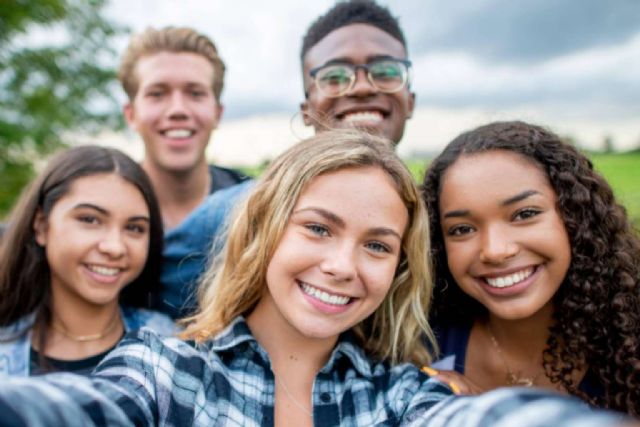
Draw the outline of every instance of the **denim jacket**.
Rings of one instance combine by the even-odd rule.
[[[29,376],[31,342],[35,312],[23,317],[12,324],[4,327],[0,327],[0,374],[24,377]],[[158,312],[137,308],[121,307],[121,313],[125,332],[134,331],[146,326],[155,331],[160,335],[167,336],[172,335],[176,330],[175,323],[167,316]]]
[[[197,282],[200,275],[206,270],[210,257],[212,246],[224,242],[225,225],[234,206],[249,194],[254,181],[248,180],[234,186],[223,189],[211,195],[178,226],[170,230],[165,231],[162,269],[160,281],[162,285],[159,304],[154,308],[176,319],[193,313],[196,307],[196,296]]]

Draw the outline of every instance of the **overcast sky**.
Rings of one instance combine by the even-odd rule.
[[[534,111],[533,117],[543,117],[559,123],[570,121],[584,123],[609,122],[618,128],[599,132],[626,132],[640,140],[640,0],[396,0],[383,1],[399,19],[407,37],[410,57],[414,64],[413,85],[420,108],[431,111],[460,111],[460,118],[472,111],[483,111],[493,118],[498,111]],[[301,1],[297,0],[112,0],[107,12],[115,21],[128,25],[135,33],[149,26],[184,25],[193,27],[211,37],[217,45],[228,69],[223,98],[226,122],[273,114],[291,117],[295,115],[302,96],[299,56],[302,35],[310,23],[335,2],[330,0]],[[123,38],[119,50],[127,43]]]
[[[408,40],[410,56],[414,63],[414,85],[421,105],[444,106],[502,106],[540,103],[573,106],[582,114],[593,112],[601,115],[604,105],[614,114],[640,115],[640,0],[399,0],[385,3],[400,19]],[[334,1],[262,0],[236,0],[232,2],[217,0],[112,0],[110,15],[138,32],[148,26],[189,25],[205,33],[216,42],[229,69],[225,99],[228,118],[268,111],[289,112],[296,108],[302,95],[298,56],[302,35],[312,20],[331,6]]]

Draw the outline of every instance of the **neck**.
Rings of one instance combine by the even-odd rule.
[[[117,299],[104,305],[96,305],[84,303],[71,302],[65,298],[56,297],[56,293],[52,293],[52,313],[51,322],[56,324],[64,329],[69,335],[76,336],[89,336],[99,334],[110,328],[115,318],[117,322],[122,322],[118,319],[120,310]]]
[[[37,339],[31,343],[37,350],[42,352],[49,357],[65,360],[77,360],[99,354],[113,347],[122,337],[124,326],[123,321],[120,316],[117,298],[110,302],[102,305],[91,304],[76,296],[52,288],[51,313],[50,323],[46,327],[46,339],[44,349],[39,348],[40,343]],[[82,340],[77,337],[89,337],[90,339]],[[35,331],[34,336],[40,335]]]
[[[552,320],[553,308],[551,304],[547,305],[530,317],[515,320],[505,319],[489,314],[487,321],[488,328],[501,347],[502,351],[511,355],[516,359],[530,359],[535,356],[536,360],[540,358],[542,353],[545,348],[549,335],[549,328],[552,324]]]
[[[142,161],[142,167],[149,177],[157,197],[165,229],[170,229],[180,224],[188,214],[203,202],[210,190],[210,179],[207,164],[203,161],[195,167],[188,170],[179,172],[162,169],[151,163],[147,157]]]
[[[304,336],[279,314],[269,312],[276,310],[274,304],[263,304],[265,299],[271,298],[269,294],[265,294],[261,301],[247,318],[247,322],[255,338],[267,352],[276,374],[285,370],[294,371],[298,369],[310,373],[312,379],[328,360],[337,340],[337,337],[321,339]]]

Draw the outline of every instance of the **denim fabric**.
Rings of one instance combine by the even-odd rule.
[[[30,375],[29,369],[30,363],[32,328],[36,315],[32,313],[5,327],[0,328],[0,374],[25,377]],[[127,307],[121,307],[121,311],[125,332],[135,331],[143,327],[148,327],[163,336],[173,335],[176,331],[176,327],[172,320],[166,315],[149,310]]]
[[[161,276],[162,289],[159,304],[154,308],[174,318],[182,317],[190,313],[195,309],[196,303],[195,295],[198,277],[206,270],[214,240],[218,239],[223,240],[224,225],[231,210],[243,196],[247,194],[254,181],[246,181],[236,185],[220,190],[210,196],[179,225],[175,228],[165,232],[164,243],[163,264]]]

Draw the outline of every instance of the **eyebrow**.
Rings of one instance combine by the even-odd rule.
[[[503,206],[507,206],[518,202],[524,200],[533,195],[541,194],[538,191],[534,190],[526,190],[522,192],[506,199],[501,202],[502,207]]]
[[[90,209],[95,210],[104,215],[110,215],[109,211],[97,205],[89,203],[79,203],[73,207],[73,210],[84,209]],[[148,216],[141,215],[135,216],[128,218],[128,221],[141,221],[150,222],[150,218]]]
[[[526,190],[506,199],[500,202],[500,206],[507,206],[518,202],[524,200],[533,195],[541,194],[539,191],[533,190]],[[448,212],[443,215],[443,218],[449,218],[464,217],[469,215],[471,211],[463,209],[453,210]]]
[[[339,58],[334,58],[326,62],[322,66],[338,64],[346,64],[353,65],[354,63],[352,59],[347,57],[337,57]],[[374,55],[366,58],[366,64],[370,63],[377,60],[394,59],[394,60],[401,59],[390,55]]]
[[[340,217],[331,212],[321,208],[315,207],[309,207],[298,210],[293,213],[294,215],[300,213],[307,211],[315,212],[323,217],[328,221],[334,224],[340,228],[345,228],[346,224]],[[385,236],[389,235],[396,236],[402,242],[402,237],[394,230],[390,228],[386,227],[375,227],[369,230],[370,234],[378,236]]]

